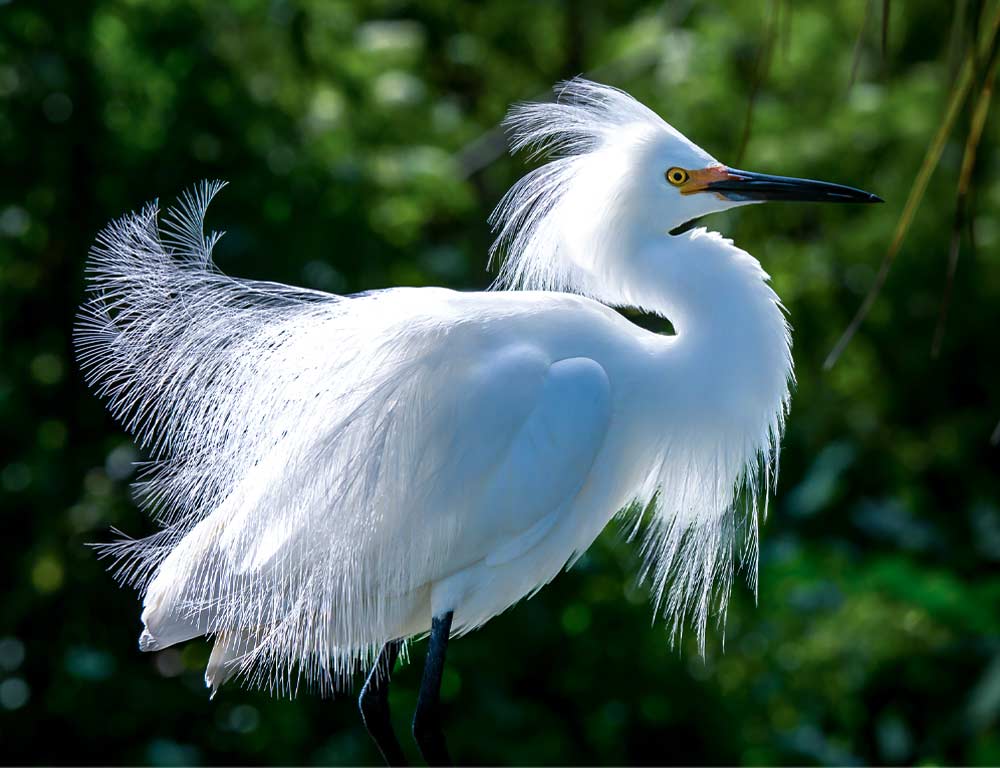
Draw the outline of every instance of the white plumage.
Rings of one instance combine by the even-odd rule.
[[[88,265],[90,294],[77,328],[78,355],[90,382],[150,455],[139,497],[164,529],[148,539],[119,541],[108,548],[144,594],[142,648],[152,651],[203,634],[216,640],[206,677],[213,690],[234,673],[278,691],[293,692],[302,678],[326,688],[338,684],[389,640],[424,634],[434,614],[454,610],[453,633],[467,632],[541,587],[584,551],[618,511],[654,509],[641,541],[656,603],[675,631],[690,617],[702,643],[710,614],[722,616],[739,555],[755,580],[758,496],[765,496],[784,419],[792,370],[787,324],[759,262],[716,234],[699,229],[671,237],[667,231],[696,216],[740,204],[716,194],[683,194],[663,179],[668,167],[703,168],[717,162],[623,92],[578,80],[565,85],[558,102],[517,108],[510,119],[515,146],[559,155],[516,185],[497,209],[503,287],[535,290],[460,293],[438,288],[384,290],[346,297],[223,276],[210,256],[218,236],[203,237],[202,217],[219,183],[203,185],[159,221],[155,204],[116,221],[100,234]],[[671,318],[678,335],[657,336],[630,323],[605,304],[641,307]]]

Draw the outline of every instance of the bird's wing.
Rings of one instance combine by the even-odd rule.
[[[503,352],[508,345],[483,340],[488,319],[456,306],[451,293],[435,289],[397,290],[347,298],[223,276],[210,261],[215,236],[202,236],[202,217],[217,186],[206,186],[169,213],[161,229],[155,207],[124,217],[102,232],[89,262],[90,296],[76,330],[78,355],[90,381],[152,455],[139,498],[164,527],[158,535],[109,547],[145,591],[143,648],[154,649],[204,632],[226,636],[231,654],[250,649],[245,665],[266,676],[261,682],[288,688],[296,668],[310,679],[329,682],[351,672],[359,658],[370,657],[392,628],[406,625],[408,605],[386,597],[414,591],[468,557],[485,558],[495,537],[515,542],[580,487],[599,444],[602,426],[573,419],[600,397],[601,375],[592,362],[553,361],[534,351]],[[476,513],[478,501],[487,506],[488,525]]]
[[[610,416],[610,386],[604,370],[591,359],[575,358],[552,362],[536,348],[516,344],[469,363],[442,382],[442,407],[427,411],[409,430],[419,430],[419,459],[401,481],[411,492],[408,503],[371,505],[367,532],[351,531],[358,518],[337,499],[318,511],[309,501],[308,484],[295,479],[295,462],[288,445],[277,445],[208,517],[184,536],[162,563],[146,594],[144,643],[150,650],[212,631],[222,637],[216,644],[227,652],[228,671],[209,670],[213,688],[237,669],[245,657],[289,637],[274,630],[299,612],[294,607],[318,614],[328,602],[334,640],[356,633],[352,645],[384,643],[406,617],[391,611],[396,600],[405,612],[406,597],[456,572],[481,563],[493,568],[525,554],[545,536],[581,489],[603,443]],[[343,467],[309,459],[321,487],[344,487]],[[390,477],[372,484],[371,495],[401,498]],[[461,632],[489,618],[472,614],[455,627]],[[389,455],[401,449],[399,435],[380,450]],[[261,619],[248,610],[264,602],[272,607]],[[524,595],[514,594],[498,607],[503,609]],[[358,610],[369,601],[381,611]],[[302,450],[322,450],[321,440]],[[564,564],[555,562],[545,582]],[[285,506],[275,506],[276,495],[285,499]],[[335,577],[330,582],[317,578],[322,573]],[[420,407],[412,401],[406,411]]]
[[[381,600],[404,596],[483,560],[491,567],[512,560],[532,548],[554,524],[583,486],[604,440],[610,418],[610,385],[604,369],[591,359],[573,358],[552,362],[539,349],[520,343],[476,355],[461,366],[450,365],[447,380],[436,378],[442,405],[426,411],[406,430],[418,436],[411,466],[398,481],[403,489],[402,503],[375,506],[370,536],[351,536],[354,557],[372,574],[370,588]],[[309,515],[276,513],[267,501],[268,491],[259,478],[276,478],[289,463],[284,451],[274,451],[260,472],[250,476],[214,515],[226,520],[224,530],[209,534],[228,559],[228,567],[242,577],[274,574],[318,535],[331,543],[343,537],[336,504],[332,505],[321,531],[309,525]],[[374,493],[400,499],[391,477],[374,489]],[[389,454],[401,447],[388,445]],[[414,401],[406,409],[420,409]]]
[[[519,344],[490,359],[472,374],[455,421],[460,425],[476,424],[476,429],[455,429],[455,444],[444,475],[448,489],[459,486],[459,479],[468,478],[476,485],[465,504],[457,505],[463,510],[461,558],[468,564],[484,557],[493,565],[511,560],[531,547],[555,520],[555,515],[579,493],[603,444],[610,417],[610,385],[604,369],[594,360],[580,357],[550,362],[541,352]]]

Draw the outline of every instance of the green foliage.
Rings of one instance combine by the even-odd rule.
[[[738,587],[726,626],[701,660],[689,637],[672,650],[635,579],[638,555],[610,529],[574,569],[545,590],[452,647],[443,693],[454,755],[472,763],[1000,763],[1000,450],[988,441],[1000,415],[1000,159],[998,122],[987,120],[972,175],[969,212],[975,243],[965,232],[939,357],[930,356],[941,304],[965,140],[987,72],[980,66],[881,295],[836,366],[824,372],[823,361],[867,292],[949,101],[959,66],[975,43],[982,2],[892,2],[886,53],[881,54],[881,4],[859,0],[702,4],[575,0],[527,4],[322,0],[0,2],[0,431],[0,523],[6,548],[0,624],[0,754],[5,762],[346,764],[376,760],[349,695],[330,702],[304,693],[292,702],[232,687],[209,702],[201,679],[208,646],[200,641],[147,656],[137,650],[139,606],[132,592],[120,590],[85,543],[110,539],[111,525],[138,536],[153,529],[129,499],[136,450],[81,382],[72,358],[71,325],[82,295],[83,261],[96,231],[111,217],[207,177],[232,181],[212,210],[210,226],[228,231],[216,253],[225,272],[343,292],[400,284],[484,288],[489,210],[526,166],[506,157],[497,124],[510,102],[541,96],[554,81],[583,71],[626,88],[720,158],[735,162],[754,93],[743,167],[827,179],[871,189],[889,201],[879,208],[772,205],[723,214],[709,222],[762,259],[792,316],[798,379],[777,493],[763,532],[759,600]],[[420,664],[400,666],[391,700],[401,734],[414,704]]]

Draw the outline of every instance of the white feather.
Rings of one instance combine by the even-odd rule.
[[[579,292],[610,304],[638,306],[628,264],[635,247],[634,237],[651,227],[665,233],[663,207],[647,205],[655,197],[669,163],[687,168],[700,168],[717,162],[649,109],[620,90],[578,78],[556,86],[556,103],[528,103],[513,108],[504,122],[511,136],[512,151],[527,150],[532,157],[549,156],[553,159],[523,177],[506,194],[490,218],[499,233],[490,257],[503,254],[496,287]],[[672,199],[670,213],[684,216],[678,224],[702,214],[703,200]]]
[[[495,214],[508,255],[503,283],[575,291],[669,315],[679,333],[673,338],[649,334],[591,298],[548,292],[455,293],[441,289],[396,289],[346,297],[223,276],[210,261],[217,235],[202,236],[204,212],[221,183],[203,185],[158,223],[155,205],[116,221],[100,234],[89,263],[90,296],[77,327],[77,348],[89,381],[150,454],[139,498],[164,529],[152,537],[109,545],[123,575],[144,590],[142,647],[151,650],[206,633],[217,638],[206,680],[213,689],[233,675],[291,693],[302,677],[326,689],[340,684],[387,641],[426,632],[433,613],[455,610],[455,632],[469,631],[545,584],[584,551],[619,509],[654,507],[643,547],[658,606],[676,631],[691,616],[702,644],[711,611],[724,614],[739,543],[754,582],[758,496],[769,484],[787,403],[791,364],[787,324],[760,264],[728,241],[701,230],[670,238],[664,232],[689,217],[690,205],[661,197],[663,164],[712,160],[626,94],[593,84],[574,82],[569,103],[524,107],[513,116],[518,145],[557,150],[564,155],[518,183]],[[606,185],[593,187],[593,175],[624,162]],[[571,204],[590,195],[582,214]]]
[[[657,603],[677,632],[685,615],[693,615],[700,645],[704,648],[706,619],[714,602],[722,622],[731,583],[734,555],[742,556],[752,588],[756,589],[758,499],[766,501],[777,472],[777,456],[793,376],[790,333],[779,299],[766,284],[769,278],[755,259],[715,233],[699,228],[677,237],[666,238],[667,231],[702,215],[738,205],[711,195],[678,195],[663,183],[663,173],[671,166],[697,170],[719,162],[646,107],[619,89],[577,78],[556,86],[556,102],[515,106],[506,121],[514,149],[555,158],[518,180],[494,211],[490,221],[499,232],[490,256],[504,255],[495,287],[577,292],[612,305],[637,307],[669,318],[684,342],[697,333],[704,357],[687,372],[688,381],[707,386],[714,367],[724,376],[751,369],[760,380],[757,390],[747,382],[733,424],[722,424],[723,438],[709,438],[703,455],[690,444],[680,449],[669,437],[638,498],[641,502],[656,497],[656,508],[644,545],[646,573],[653,578]],[[746,309],[748,327],[761,334],[760,343],[745,346],[732,333],[740,328],[739,312]],[[762,419],[741,430],[740,421],[753,413]],[[673,429],[682,418],[679,414],[662,423]],[[705,419],[704,409],[694,409],[688,416]],[[733,550],[742,539],[742,552]]]

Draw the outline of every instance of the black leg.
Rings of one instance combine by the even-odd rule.
[[[388,696],[389,678],[400,650],[401,641],[396,640],[385,643],[365,683],[358,700],[359,707],[365,727],[381,753],[388,766],[406,766],[406,760],[391,724]]]
[[[413,735],[421,753],[428,765],[451,765],[442,728],[440,705],[440,688],[447,646],[454,612],[449,611],[441,616],[433,618],[427,655],[413,723]]]

